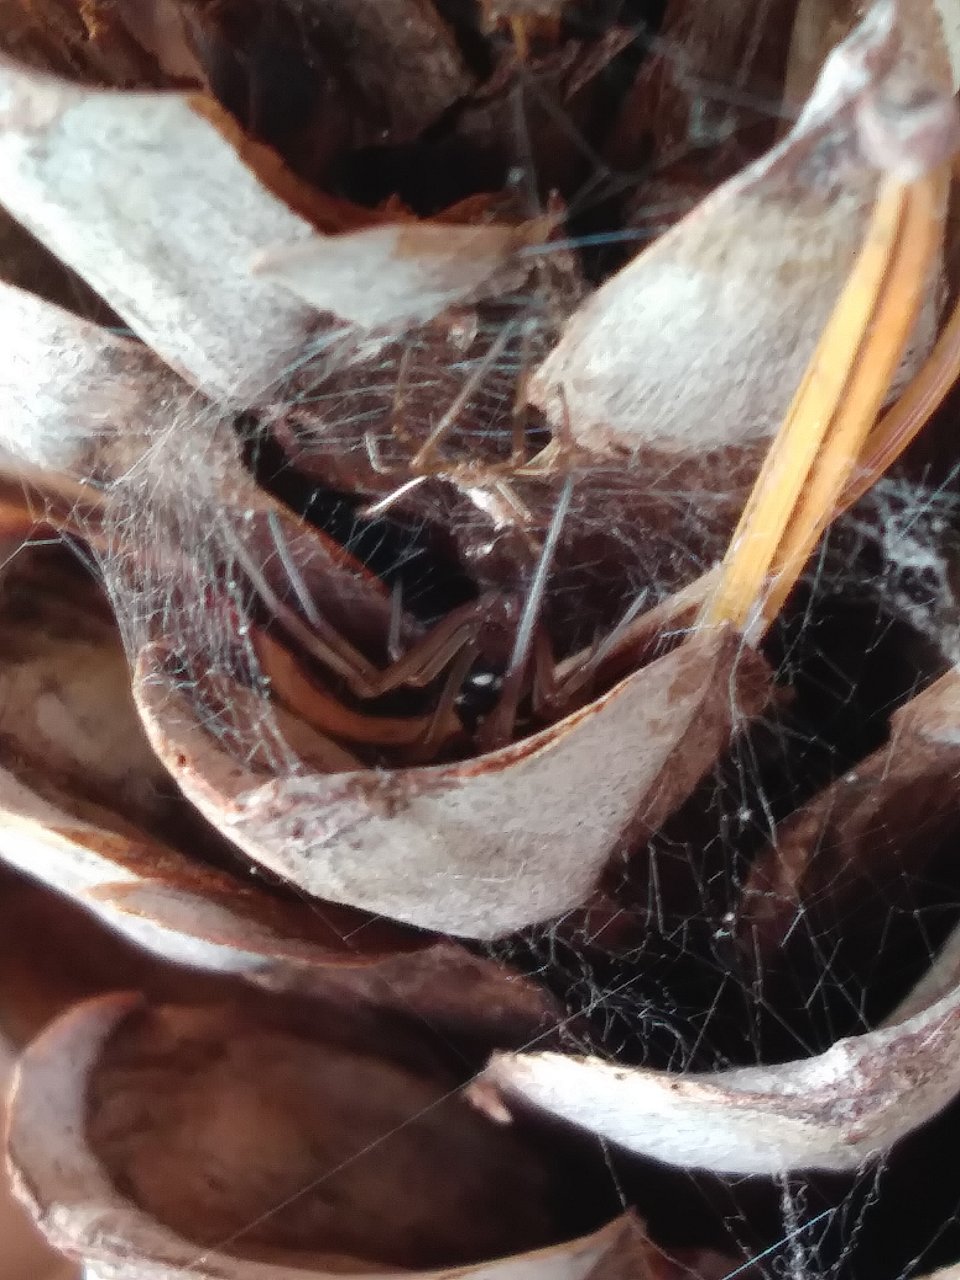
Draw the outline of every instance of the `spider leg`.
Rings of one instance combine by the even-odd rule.
[[[379,674],[378,669],[347,641],[311,606],[311,621],[309,625],[277,595],[236,532],[225,522],[224,530],[229,549],[242,569],[255,593],[288,634],[307,653],[331,672],[341,677],[358,696],[376,696],[364,690],[374,688]]]
[[[501,694],[496,706],[484,722],[478,735],[480,751],[492,751],[512,738],[520,698],[527,673],[531,651],[542,607],[546,587],[561,532],[570,508],[574,484],[572,477],[567,478],[557,502],[517,628],[513,649],[503,680]]]
[[[432,715],[396,717],[370,715],[352,710],[314,679],[306,674],[293,654],[263,630],[256,628],[252,634],[254,647],[263,673],[270,681],[272,693],[301,719],[326,735],[344,742],[395,747],[411,747],[426,742],[435,750],[444,742],[463,731],[451,702],[440,704]]]
[[[554,720],[569,713],[588,700],[591,688],[598,683],[608,686],[681,642],[694,626],[699,612],[719,582],[718,566],[649,609],[643,611],[643,596],[638,596],[612,631],[592,646],[554,664],[549,653],[535,652],[537,680],[534,689],[534,711],[539,719]]]

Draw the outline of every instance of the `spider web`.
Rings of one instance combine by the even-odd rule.
[[[888,481],[838,530],[807,575],[804,600],[781,630],[779,674],[794,685],[805,677],[831,711],[766,718],[750,729],[676,817],[652,840],[642,872],[626,867],[618,893],[633,942],[610,951],[584,927],[558,922],[492,946],[487,953],[546,983],[570,1011],[564,1037],[569,1049],[676,1071],[701,1070],[816,1053],[841,1037],[869,1029],[933,957],[960,905],[956,875],[948,865],[904,873],[873,906],[879,951],[846,947],[844,914],[828,928],[798,912],[787,952],[771,971],[735,946],[735,924],[752,855],[776,837],[775,822],[857,758],[857,749],[881,738],[884,713],[931,671],[930,656],[904,658],[911,641],[955,663],[958,621],[951,552],[960,504],[951,475],[945,482]],[[190,419],[172,425],[110,495],[109,551],[102,561],[131,654],[149,640],[175,640],[174,652],[191,660],[176,676],[206,728],[240,760],[272,774],[304,769],[262,697],[236,703],[236,685],[261,691],[264,680],[248,635],[254,609],[235,550],[250,528],[242,493],[232,492],[233,442],[221,423]],[[657,1180],[643,1161],[607,1150],[612,1190],[641,1211],[664,1246],[690,1244],[680,1225],[693,1214],[703,1241],[741,1250],[749,1274],[792,1277],[923,1274],[932,1259],[951,1259],[960,1226],[960,1190],[944,1163],[957,1118],[948,1112],[929,1156],[913,1139],[879,1167],[847,1180],[794,1175],[778,1185],[669,1173]],[[423,546],[431,521],[408,517],[397,529],[364,520],[346,503],[339,515],[352,523],[344,544],[376,564],[384,579],[408,583],[404,603],[434,608],[444,570]],[[618,609],[662,598],[685,576],[708,565],[688,549],[705,539],[702,526],[665,547],[608,524],[601,481],[597,506],[578,508],[588,535],[595,527],[630,551]],[[500,437],[520,361],[507,350],[489,369],[473,411],[490,437]],[[337,400],[336,427],[383,421],[385,414],[367,406],[349,420],[343,400],[372,400],[367,376]],[[862,683],[885,663],[901,667],[876,706],[862,694]],[[643,483],[666,503],[690,501],[666,472]],[[858,662],[834,643],[844,616],[856,619]],[[393,401],[397,363],[380,358],[384,405]],[[324,437],[324,448],[361,447],[335,430]],[[489,537],[483,512],[460,514]],[[441,370],[462,380],[477,365]],[[892,1215],[904,1233],[892,1242],[887,1222]],[[155,573],[143,573],[146,548],[157,561]],[[436,396],[441,388],[426,379],[419,389]],[[913,1186],[905,1186],[904,1164],[914,1168]],[[563,588],[576,611],[576,586]]]
[[[945,476],[887,479],[829,536],[768,647],[782,683],[795,689],[795,703],[753,723],[647,848],[608,872],[607,886],[617,906],[611,919],[569,918],[476,949],[545,984],[569,1012],[561,1037],[568,1050],[678,1072],[782,1060],[821,1053],[839,1038],[875,1027],[920,976],[960,913],[960,893],[950,839],[937,831],[942,853],[911,866],[909,850],[897,875],[865,888],[859,904],[802,903],[777,956],[752,954],[737,931],[753,859],[777,840],[777,824],[883,742],[890,711],[956,658],[958,640],[952,552],[960,511],[955,472]],[[273,714],[249,632],[258,609],[249,589],[248,557],[270,555],[282,583],[282,553],[253,539],[237,560],[251,527],[235,436],[222,421],[196,417],[174,422],[109,493],[103,568],[132,655],[151,642],[170,645],[173,683],[186,695],[200,722],[238,761],[270,776],[306,769]],[[635,1205],[664,1247],[706,1243],[742,1259],[747,1274],[768,1276],[923,1275],[935,1261],[952,1259],[960,1229],[960,1193],[946,1156],[958,1117],[952,1111],[856,1178],[796,1175],[771,1183],[667,1171],[603,1145],[610,1186],[589,1198]],[[364,520],[350,501],[318,495],[341,524],[344,545],[376,564],[384,579],[414,584],[405,596],[429,619],[443,601],[446,564],[430,551],[428,520]],[[648,561],[628,560],[618,610],[668,594],[678,562],[689,574],[709,566],[679,544],[663,581]],[[492,371],[502,385],[516,372],[505,360]],[[301,588],[286,581],[286,601],[294,608]],[[259,695],[237,702],[237,686]],[[661,492],[672,494],[669,475],[661,477]],[[483,513],[469,516],[488,533]]]

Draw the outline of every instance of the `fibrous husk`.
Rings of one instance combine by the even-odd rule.
[[[417,1019],[442,1035],[481,1054],[491,1045],[554,1043],[565,1012],[538,983],[491,959],[473,955],[453,941],[403,933],[385,922],[372,921],[327,904],[288,903],[196,863],[177,863],[178,878],[162,879],[163,867],[133,874],[125,864],[101,859],[100,874],[119,878],[96,883],[97,864],[88,846],[68,861],[60,847],[58,863],[28,838],[21,845],[25,859],[34,855],[22,877],[0,867],[0,1031],[15,1046],[23,1046],[59,1013],[78,1000],[113,989],[119,980],[161,1001],[182,998],[186,981],[192,999],[256,998],[258,989],[276,998],[317,998],[350,1010],[355,1018],[362,1007],[371,1019]]]
[[[42,1035],[20,1060],[12,1100],[8,1149],[17,1189],[51,1242],[107,1278],[136,1275],[165,1280],[187,1268],[193,1275],[230,1278],[409,1274],[454,1275],[486,1280],[582,1280],[623,1232],[620,1222],[592,1236],[549,1248],[548,1172],[519,1137],[471,1111],[438,1071],[397,1052],[385,1058],[351,1030],[349,1020],[336,1024],[317,1010],[310,1019],[242,1013],[235,1007],[145,1007],[133,996],[110,996],[76,1007]],[[513,1258],[502,1255],[523,1245],[542,1247]]]

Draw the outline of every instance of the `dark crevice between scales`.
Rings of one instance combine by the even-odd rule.
[[[239,424],[244,460],[259,485],[340,545],[391,588],[401,585],[403,607],[425,624],[437,621],[455,608],[477,597],[477,589],[456,562],[438,550],[437,539],[427,525],[392,517],[367,518],[361,514],[361,498],[317,485],[288,461],[279,442],[249,421]]]
[[[782,1061],[824,1051],[841,1036],[861,1033],[883,1018],[919,979],[958,918],[960,882],[954,849],[960,830],[944,833],[893,902],[889,887],[865,887],[855,909],[814,935],[797,928],[772,968],[737,944],[733,925],[751,863],[773,840],[776,826],[887,741],[891,713],[940,676],[949,664],[931,636],[885,609],[882,596],[848,589],[850,581],[879,581],[878,543],[860,528],[875,518],[868,498],[831,535],[825,551],[816,553],[763,647],[785,696],[738,735],[712,772],[648,843],[610,864],[602,887],[621,912],[614,947],[559,925],[528,929],[485,950],[542,981],[572,1015],[569,1051],[615,1055],[619,1061],[663,1069],[712,1070],[731,1065]],[[948,405],[929,434],[905,459],[899,471],[920,506],[935,496],[950,516],[940,529],[944,556],[960,543],[960,477],[942,441],[957,413]]]

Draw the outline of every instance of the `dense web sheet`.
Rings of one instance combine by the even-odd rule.
[[[763,20],[731,70],[688,65],[696,50],[633,19],[634,42],[666,62],[687,111],[686,131],[645,171],[623,171],[596,156],[566,99],[533,74],[510,98],[516,134],[509,195],[526,219],[551,222],[529,135],[544,122],[575,140],[581,179],[567,200],[566,225],[523,249],[507,288],[472,295],[460,314],[374,337],[322,316],[306,353],[242,412],[226,414],[172,375],[119,441],[109,435],[75,461],[61,499],[75,550],[105,583],[146,704],[199,732],[223,780],[232,768],[262,782],[420,763],[393,744],[336,741],[287,714],[265,655],[265,634],[292,642],[332,626],[352,647],[330,683],[353,710],[364,703],[353,680],[387,668],[450,616],[498,589],[508,602],[457,671],[457,651],[420,686],[388,684],[366,703],[385,719],[432,718],[439,698],[472,729],[488,715],[534,622],[550,636],[553,662],[600,655],[611,635],[714,568],[759,459],[754,447],[685,452],[652,446],[623,461],[564,464],[563,439],[523,403],[527,382],[594,281],[685,209],[684,164],[738,169],[779,124],[779,98],[746,86]],[[469,947],[543,984],[564,1014],[534,1044],[683,1074],[807,1058],[882,1024],[929,967],[960,917],[959,819],[948,802],[911,809],[910,732],[890,717],[959,662],[960,489],[955,457],[956,405],[948,402],[925,443],[830,530],[764,647],[781,692],[745,714],[743,689],[729,679],[733,742],[661,813],[654,798],[586,903],[561,917]],[[558,1139],[574,1184],[597,1216],[633,1205],[663,1248],[713,1248],[717,1276],[911,1280],[960,1257],[960,1180],[953,1157],[960,1118],[957,1106],[857,1173],[747,1178],[669,1169],[587,1136]],[[960,766],[960,698],[937,726],[940,801]],[[546,727],[525,693],[516,717],[520,740]],[[837,789],[864,778],[875,808],[859,811]],[[607,227],[613,197],[632,207],[626,232]],[[471,753],[453,738],[436,755],[453,764]],[[236,865],[259,875],[237,844]],[[377,1160],[376,1140],[354,1159]],[[537,467],[553,441],[552,466]],[[690,620],[673,619],[674,639]]]

